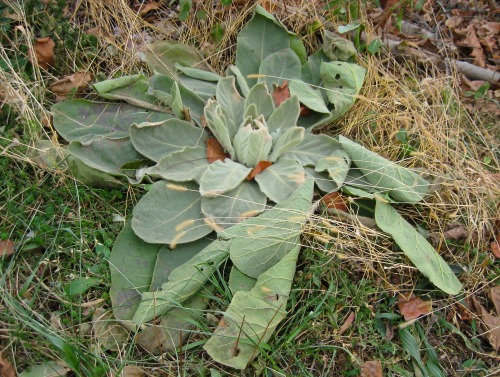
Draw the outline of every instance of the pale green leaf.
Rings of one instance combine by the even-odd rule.
[[[324,53],[330,60],[337,61],[337,60],[344,61],[350,60],[351,58],[355,57],[357,52],[354,44],[350,41],[335,34],[335,33],[328,31],[324,32],[323,44],[322,49]]]
[[[233,264],[230,274],[228,282],[228,286],[231,291],[233,295],[239,291],[250,291],[255,285],[256,279],[247,275],[243,273],[237,268]]]
[[[287,31],[265,16],[257,13],[254,16],[239,33],[237,37],[236,65],[248,82],[249,87],[253,87],[258,80],[246,77],[251,74],[258,74],[261,62],[269,55],[280,50],[290,47],[290,38]]]
[[[299,59],[300,63],[302,64],[306,63],[307,59],[307,52],[304,43],[301,38],[295,35],[290,35],[290,48],[292,49]]]
[[[350,156],[353,162],[363,174],[365,179],[378,191],[387,191],[391,197],[398,201],[412,203],[416,203],[422,200],[428,191],[429,183],[420,175],[391,161],[386,159],[354,142],[340,135],[339,140],[345,150]]]
[[[244,104],[244,98],[240,96],[235,86],[235,78],[231,75],[220,80],[217,86],[216,95],[217,101],[223,109],[225,109],[227,113],[226,119],[228,132],[230,139],[233,139],[236,134],[239,127],[243,120]]]
[[[385,232],[389,233],[405,254],[410,259],[417,269],[431,281],[438,288],[449,294],[455,295],[459,293],[463,286],[454,274],[449,266],[444,260],[418,231],[405,220],[391,205],[380,200],[377,200],[375,214],[375,219],[378,226]]]
[[[246,80],[237,66],[232,65],[228,67],[227,75],[231,74],[235,76],[236,77],[236,81],[243,97],[247,97],[248,93],[249,93],[250,89]]]
[[[286,199],[300,186],[304,183],[305,175],[302,165],[295,161],[282,158],[273,165],[256,175],[255,180],[259,185],[260,189],[274,202],[278,203]]]
[[[184,106],[182,100],[180,91],[179,86],[177,82],[173,82],[173,84],[171,88],[171,92],[172,102],[170,105],[172,111],[176,117],[180,119],[184,119],[185,117],[184,110]]]
[[[192,147],[205,146],[208,135],[203,129],[193,126],[191,123],[174,118],[160,123],[146,123],[130,126],[130,136],[133,145],[138,152],[152,160],[158,162],[163,158],[177,152],[181,151],[187,147]]]
[[[247,275],[256,278],[274,265],[293,248],[300,243],[299,238],[303,226],[308,218],[313,192],[314,184],[313,180],[307,180],[288,198],[271,209],[256,217],[250,218],[221,232],[220,236],[231,239],[230,256],[232,261],[237,268]]]
[[[200,194],[204,197],[215,197],[233,190],[244,181],[252,169],[248,168],[241,164],[233,161],[230,159],[225,159],[224,161],[218,160],[209,165],[206,171],[200,179]]]
[[[89,289],[101,283],[101,279],[96,277],[82,277],[84,276],[74,279],[64,286],[64,290],[67,296],[74,296],[83,294]]]
[[[244,121],[241,125],[246,125],[251,123],[253,119],[259,118],[259,114],[257,112],[257,105],[253,103],[245,107],[244,114]]]
[[[286,306],[296,266],[300,246],[298,245],[277,263],[259,277],[254,287],[249,291],[237,291],[224,315],[224,325],[218,327],[210,339],[205,344],[204,348],[214,360],[227,366],[239,369],[245,369],[249,363],[259,352],[259,346],[265,343],[270,339],[278,325],[286,317]]]
[[[201,238],[212,232],[212,228],[205,224],[204,217],[201,211],[201,197],[198,190],[198,185],[192,182],[185,182],[182,186],[170,184],[165,181],[158,181],[152,185],[147,193],[143,196],[134,209],[132,223],[133,230],[140,238],[149,243],[159,243],[175,245],[190,242]],[[161,205],[161,203],[168,203],[168,205]]]
[[[51,109],[53,116],[53,124],[58,133],[68,142],[75,141],[79,141],[84,144],[88,144],[95,140],[105,137],[106,138],[120,139],[129,136],[129,125],[136,123],[141,123],[146,121],[153,122],[158,122],[172,118],[172,115],[138,108],[129,104],[101,103],[97,103],[84,100],[70,100],[55,104]]]
[[[340,145],[338,141],[326,135],[314,135],[307,132],[304,136],[304,140],[298,145],[290,150],[281,157],[283,158],[293,160],[305,165],[310,165],[315,166],[319,160],[330,155],[336,150],[340,149]]]
[[[186,67],[193,67],[209,71],[210,68],[199,51],[194,47],[179,42],[167,41],[162,41],[147,45],[144,54],[144,59],[150,70],[155,73],[173,76],[176,70],[176,64]]]
[[[282,103],[277,107],[267,120],[267,124],[269,131],[271,134],[281,129],[282,132],[289,128],[295,127],[300,114],[300,104],[298,98],[295,96],[289,98]]]
[[[322,173],[316,172],[314,166],[304,166],[304,170],[305,172],[306,178],[313,178],[318,189],[324,192],[328,193],[339,190],[339,187],[337,185],[330,177],[327,173]]]
[[[189,260],[172,271],[169,276],[167,282],[162,285],[162,290],[154,292],[146,292],[142,294],[142,300],[134,316],[133,321],[139,325],[159,317],[168,311],[178,306],[190,298],[200,290],[207,282],[219,266],[227,259],[228,255],[229,243],[226,241],[214,241]]]
[[[257,118],[254,122],[255,128],[251,125],[247,125],[239,129],[234,139],[234,148],[236,152],[236,159],[241,163],[248,167],[255,167],[261,161],[267,161],[273,145],[273,140],[266,126]]]
[[[122,100],[132,105],[156,111],[169,112],[167,108],[160,106],[158,99],[148,93],[148,78],[142,75],[138,74],[136,75],[126,76],[115,79],[103,81],[93,85],[95,89],[101,97],[113,100]]]
[[[266,120],[273,112],[275,108],[274,103],[272,97],[269,93],[268,88],[264,81],[260,83],[255,85],[251,89],[246,99],[245,104],[244,119],[247,115],[247,109],[252,105],[256,105],[256,112],[257,116],[263,115]]]
[[[216,102],[218,101],[209,100],[204,110],[206,125],[210,130],[219,142],[223,147],[226,152],[230,154],[231,158],[234,159],[236,155],[232,144],[229,130],[233,131],[232,127],[228,127],[228,121],[225,117],[222,110],[221,106]]]
[[[349,171],[351,163],[351,159],[349,155],[343,150],[339,149],[331,154],[330,156],[320,159],[317,164],[315,168],[317,172],[327,171],[331,178],[337,185],[339,188],[343,185]]]
[[[290,82],[293,80],[300,79],[301,75],[301,64],[299,59],[294,51],[288,48],[289,49],[284,49],[267,56],[261,63],[259,70],[259,77],[258,82],[265,82],[269,91],[275,86],[282,86],[285,81]]]
[[[158,164],[146,170],[146,174],[155,177],[159,177],[176,182],[184,182],[193,180],[199,183],[201,178],[209,166],[207,159],[207,151],[205,146],[191,147],[187,147],[181,150],[161,159]]]
[[[300,102],[308,108],[316,112],[330,114],[330,110],[328,109],[322,96],[320,91],[303,82],[303,81],[296,80],[289,83],[290,95],[298,97]]]
[[[205,81],[193,78],[188,76],[182,75],[178,75],[177,78],[179,85],[180,85],[189,91],[195,96],[199,97],[204,101],[206,101],[214,96],[215,96],[217,83],[215,82]]]
[[[304,134],[305,130],[301,127],[293,127],[285,130],[281,129],[279,135],[277,135],[276,140],[273,145],[272,152],[269,156],[268,161],[274,162],[277,160],[285,153],[302,142],[304,138]]]
[[[301,76],[301,80],[312,85],[319,86],[322,80],[320,73],[320,69],[321,63],[325,61],[330,61],[325,55],[321,49],[308,57],[307,62],[304,63],[301,68],[302,73]]]
[[[66,161],[68,165],[69,170],[74,178],[84,184],[90,186],[94,187],[111,188],[123,188],[124,184],[129,182],[122,181],[118,179],[112,175],[91,167],[82,162],[81,160],[73,156],[69,155]]]
[[[211,198],[207,197],[203,197],[201,204],[202,211],[208,219],[213,220],[216,224],[222,228],[226,228],[242,221],[249,217],[255,216],[264,211],[266,205],[267,197],[260,189],[258,185],[254,182],[245,180],[234,189],[222,195]]]
[[[348,33],[346,32],[352,31],[357,29],[362,25],[359,23],[349,23],[351,24],[344,25],[340,25],[337,27],[337,31],[341,34]],[[337,60],[346,60],[344,59],[334,59]],[[348,41],[347,39],[346,41]]]
[[[221,78],[218,74],[205,70],[190,67],[179,65],[181,64],[175,63],[175,68],[180,71],[185,75],[192,78],[204,81],[218,82]]]
[[[64,365],[62,365],[55,361],[48,361],[41,364],[30,366],[28,369],[20,373],[18,377],[66,377],[70,371],[70,368]]]

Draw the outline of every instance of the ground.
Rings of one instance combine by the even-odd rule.
[[[56,146],[64,142],[52,128],[49,111],[51,104],[69,96],[95,97],[89,83],[138,72],[149,74],[139,56],[146,43],[169,38],[187,42],[204,51],[210,64],[221,74],[233,59],[236,34],[250,17],[254,2],[230,1],[149,1],[79,2],[28,0],[21,6],[13,0],[0,4],[0,170],[3,178],[0,184],[0,375],[10,377],[38,364],[57,361],[62,375],[89,376],[259,375],[336,376],[346,375],[379,376],[377,361],[386,376],[426,375],[424,364],[439,366],[427,372],[434,376],[493,376],[499,373],[498,362],[500,302],[494,287],[498,287],[500,249],[500,146],[498,70],[499,11],[491,1],[393,1],[374,3],[359,1],[263,1],[259,2],[303,38],[310,53],[319,47],[322,32],[350,24],[354,30],[343,35],[356,41],[359,61],[369,72],[357,103],[343,118],[319,132],[345,135],[386,157],[413,168],[422,169],[434,178],[434,194],[417,206],[399,207],[406,219],[419,228],[458,275],[465,288],[461,294],[451,298],[432,287],[383,233],[319,211],[304,234],[303,246],[285,321],[249,368],[242,373],[214,364],[201,347],[216,325],[218,315],[231,299],[223,292],[215,292],[209,311],[199,318],[201,326],[177,352],[166,354],[149,353],[131,341],[121,348],[106,346],[108,339],[92,325],[97,317],[110,308],[108,259],[113,242],[145,187],[124,187],[111,190],[88,187],[73,179],[67,172],[49,168],[33,147],[35,140],[46,140]],[[416,320],[405,321],[404,301],[415,294],[423,314]],[[493,75],[493,80],[468,77],[456,69],[455,61],[471,63],[480,74]],[[228,271],[221,270],[220,281],[224,282]],[[377,38],[385,43],[377,48]]]

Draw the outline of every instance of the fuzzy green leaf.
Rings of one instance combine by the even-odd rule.
[[[293,160],[305,165],[310,165],[315,166],[319,160],[330,155],[336,150],[340,149],[340,145],[338,141],[326,135],[315,135],[307,133],[304,136],[304,140],[298,145],[290,150],[281,157],[283,158]]]
[[[233,131],[232,128],[228,127],[228,121],[225,117],[223,113],[222,107],[216,102],[218,101],[209,100],[204,110],[205,117],[207,126],[219,142],[223,147],[226,152],[229,153],[232,159],[235,159],[236,155],[232,144],[229,130]]]
[[[146,174],[155,177],[159,177],[176,182],[184,182],[193,180],[199,183],[201,178],[209,166],[206,156],[207,156],[207,152],[205,146],[199,146],[197,147],[187,147],[180,151],[173,153],[168,156],[161,159],[158,164],[146,170]]]
[[[204,101],[207,101],[214,96],[215,96],[217,84],[214,82],[204,81],[187,76],[183,75],[178,75],[177,78],[180,85],[189,91],[194,95],[200,98]]]
[[[262,191],[274,202],[278,203],[288,198],[298,187],[302,185],[305,179],[305,174],[302,165],[301,165],[295,161],[282,158],[277,162],[257,175],[255,179]]]
[[[131,140],[136,150],[143,155],[156,162],[158,162],[163,158],[180,151],[187,147],[205,146],[208,135],[203,129],[194,126],[188,122],[173,118],[161,123],[146,123],[130,126],[130,132]]]
[[[249,87],[254,86],[257,80],[253,78],[247,78],[247,75],[259,73],[259,68],[262,61],[268,56],[273,53],[290,47],[290,38],[287,31],[262,14],[256,13],[254,16],[240,32],[237,38],[236,65],[248,83]]]
[[[221,78],[218,74],[205,70],[190,67],[179,65],[181,64],[175,63],[175,68],[180,71],[185,75],[192,78],[204,81],[218,82]]]
[[[313,88],[309,85],[301,81],[297,80],[295,81],[291,81],[289,85],[290,93],[293,96],[297,96],[300,102],[308,108],[316,112],[330,114],[330,110],[328,109],[322,96],[320,91]]]
[[[273,145],[273,140],[266,126],[258,119],[253,122],[258,128],[255,129],[250,125],[240,128],[234,139],[234,145],[237,160],[248,167],[255,167],[261,161],[267,161],[270,152]]]
[[[256,183],[252,181],[244,181],[234,189],[222,195],[211,198],[205,197],[202,199],[201,206],[202,211],[208,219],[213,220],[216,224],[222,228],[226,228],[242,221],[249,217],[254,216],[264,211],[266,205],[267,197],[260,189]]]
[[[276,52],[266,57],[261,63],[259,70],[259,77],[258,82],[265,82],[269,91],[275,86],[281,86],[285,81],[290,82],[301,78],[301,64],[299,59],[294,51],[288,48]]]
[[[247,275],[256,278],[276,263],[299,243],[299,237],[303,226],[307,220],[312,199],[314,184],[313,180],[307,180],[287,199],[257,217],[250,218],[221,232],[220,236],[231,239],[230,257],[236,267]]]
[[[455,295],[459,293],[463,286],[454,274],[449,266],[420,233],[415,230],[391,205],[380,200],[377,200],[375,212],[375,219],[378,226],[385,232],[389,233],[418,270],[428,278],[438,288],[449,294]]]
[[[211,164],[209,166],[203,175],[200,179],[200,194],[204,197],[215,197],[233,190],[243,182],[252,169],[248,168],[241,164],[228,159],[224,160],[218,160]]]
[[[111,174],[105,173],[97,169],[91,167],[84,163],[79,159],[73,156],[69,155],[67,159],[68,167],[73,177],[77,180],[81,182],[86,185],[94,187],[111,188],[123,188],[125,182],[119,180]]]
[[[300,246],[298,245],[268,270],[259,276],[254,287],[249,291],[239,290],[234,296],[228,308],[224,314],[224,326],[219,326],[205,345],[204,348],[214,360],[227,366],[239,369],[245,369],[250,361],[259,353],[259,346],[265,343],[270,339],[278,325],[286,317],[286,306],[296,266]]]
[[[171,107],[172,111],[177,118],[181,119],[185,119],[184,108],[180,91],[179,86],[177,82],[173,82],[173,84],[171,88],[171,93],[172,102],[168,105]]]
[[[233,295],[239,291],[250,291],[255,285],[256,279],[249,276],[243,273],[233,265],[230,274],[228,282],[228,286],[231,291]]]
[[[280,134],[276,136],[276,142],[273,138],[274,145],[273,146],[272,152],[269,156],[268,161],[275,162],[279,158],[285,153],[302,142],[304,138],[304,134],[305,130],[301,127],[294,127],[284,130],[280,130]]]
[[[168,311],[176,307],[190,298],[200,290],[207,282],[216,270],[228,257],[229,243],[226,241],[214,241],[189,260],[173,270],[170,274],[167,282],[162,285],[162,290],[154,292],[143,292],[142,299],[134,315],[133,320],[138,326],[139,325],[159,317]]]
[[[338,60],[343,61],[347,61],[356,56],[357,51],[353,43],[350,41],[337,35],[334,33],[329,31],[325,31],[322,49],[325,55],[331,60],[336,61]]]
[[[227,127],[230,139],[232,140],[236,134],[243,120],[244,106],[245,101],[243,97],[241,97],[236,88],[235,83],[235,78],[231,75],[220,80],[217,86],[216,95],[217,101],[222,108],[226,110],[226,117]]]
[[[422,200],[426,194],[430,183],[416,173],[380,156],[358,144],[340,135],[339,140],[345,150],[351,157],[352,161],[360,170],[363,174],[365,179],[370,182],[375,189],[381,191],[387,191],[391,197],[398,201],[412,203],[416,203]]]
[[[300,113],[300,104],[298,98],[294,96],[289,98],[282,103],[273,112],[268,119],[267,124],[270,133],[277,132],[280,128],[283,133],[285,130],[296,126]]]
[[[88,144],[95,140],[105,137],[106,138],[120,139],[129,136],[129,125],[136,123],[141,123],[146,121],[153,122],[158,122],[172,118],[172,115],[138,108],[129,104],[101,103],[96,103],[84,100],[71,100],[55,104],[51,109],[54,126],[59,134],[68,142],[74,141],[78,141],[84,144]]]
[[[319,160],[315,168],[317,172],[327,171],[331,178],[337,185],[339,188],[343,185],[347,175],[350,168],[351,160],[350,156],[343,150],[337,150],[329,156]]]
[[[297,56],[299,58],[300,64],[305,64],[307,60],[307,52],[304,44],[302,40],[302,39],[295,35],[290,35],[290,47],[294,52]]]
[[[175,245],[190,242],[201,238],[212,232],[212,228],[205,224],[204,217],[201,212],[201,198],[196,183],[186,182],[182,186],[172,185],[165,181],[158,181],[152,185],[148,192],[144,195],[134,209],[132,223],[133,230],[140,238],[149,243],[159,243]],[[168,205],[161,205],[161,203],[168,203]]]
[[[272,113],[275,109],[274,104],[272,97],[269,93],[268,88],[264,81],[252,87],[246,99],[245,104],[244,119],[247,115],[247,109],[252,105],[256,105],[256,112],[257,116],[263,115],[266,120]]]
[[[339,190],[339,186],[333,181],[327,173],[322,173],[316,172],[314,166],[304,166],[304,169],[306,178],[313,178],[318,189],[324,192],[328,193]]]
[[[249,93],[250,89],[246,80],[237,66],[232,65],[228,68],[227,72],[228,76],[230,74],[234,75],[235,78],[241,93],[243,97],[247,97],[248,93]]]
[[[319,86],[322,80],[320,73],[320,69],[321,63],[329,60],[325,55],[321,49],[308,57],[307,61],[303,64],[301,69],[302,73],[301,77],[303,81],[310,84],[315,86]]]

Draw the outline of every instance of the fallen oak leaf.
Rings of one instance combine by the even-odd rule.
[[[250,172],[246,178],[246,180],[252,180],[258,174],[266,169],[272,165],[272,162],[268,161],[260,161]]]
[[[14,244],[12,241],[8,240],[4,240],[0,241],[0,257],[9,256],[14,254],[15,253],[15,249]]]
[[[409,299],[403,296],[398,301],[397,305],[401,313],[404,317],[405,321],[410,321],[417,318],[422,315],[430,313],[432,309],[432,301],[425,301],[415,295],[411,295]]]
[[[32,63],[37,64],[40,68],[47,69],[52,66],[53,66],[55,62],[54,51],[55,44],[53,40],[49,37],[40,38],[36,39],[34,46],[34,54],[35,52],[34,60],[32,57]]]
[[[70,94],[79,93],[89,84],[92,79],[91,74],[86,72],[77,72],[73,74],[55,82],[50,85],[51,90],[56,94],[58,100],[64,100]]]
[[[229,154],[225,153],[223,146],[220,143],[215,137],[209,137],[206,142],[207,152],[207,160],[210,165],[216,161],[220,160],[224,161],[226,158],[230,157]]]

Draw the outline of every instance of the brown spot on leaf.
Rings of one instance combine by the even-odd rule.
[[[36,40],[34,46],[35,58],[33,63],[37,64],[40,68],[47,69],[51,66],[53,66],[55,61],[54,52],[55,42],[49,37],[43,37],[45,38],[40,38]]]
[[[273,98],[275,106],[277,107],[282,103],[289,98],[290,98],[290,92],[288,84],[288,81],[285,80],[281,86],[276,86],[273,93]]]
[[[258,174],[266,169],[272,165],[272,162],[268,161],[260,161],[251,171],[246,178],[246,180],[252,180]]]
[[[432,309],[432,301],[425,301],[415,295],[411,295],[409,299],[403,296],[400,298],[397,304],[400,311],[406,321],[409,321],[417,318],[422,315],[430,313]]]
[[[207,148],[207,160],[210,164],[218,160],[220,160],[224,161],[226,157],[227,158],[231,156],[225,152],[223,147],[215,137],[209,137],[207,140],[206,144]]]

